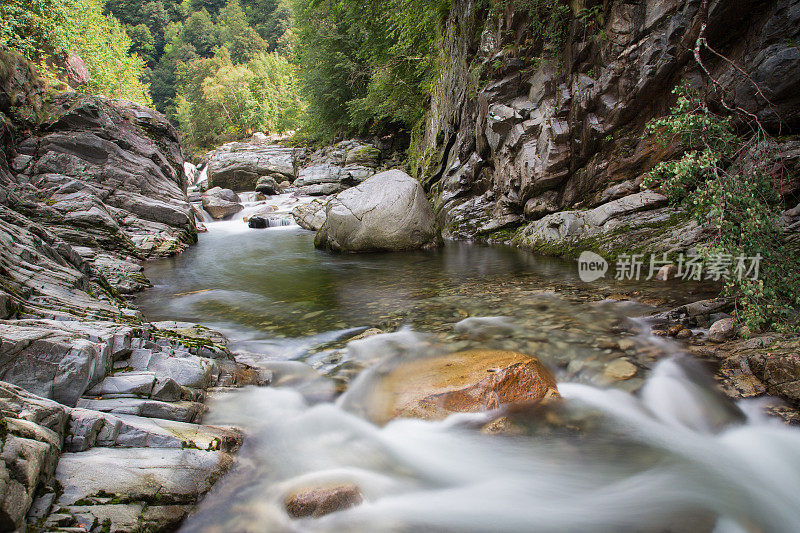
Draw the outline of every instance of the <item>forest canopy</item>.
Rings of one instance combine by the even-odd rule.
[[[40,66],[46,76],[53,56],[74,50],[85,60],[92,79],[80,91],[133,100],[159,109],[179,125],[185,140],[193,150],[205,149],[256,131],[278,133],[300,129],[306,139],[326,139],[341,135],[366,134],[410,129],[422,118],[436,75],[436,43],[450,3],[439,0],[398,0],[357,2],[346,0],[6,0],[0,8],[0,41]]]

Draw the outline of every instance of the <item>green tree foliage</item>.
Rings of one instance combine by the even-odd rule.
[[[759,151],[759,147],[767,145],[763,131],[759,130],[749,139],[735,135],[729,117],[720,117],[711,112],[697,93],[683,86],[676,89],[678,99],[669,116],[650,122],[647,132],[665,146],[679,140],[685,151],[676,160],[659,163],[645,181],[645,186],[661,188],[673,204],[682,206],[695,214],[699,222],[713,226],[713,240],[700,250],[707,262],[715,257],[761,257],[758,280],[732,275],[725,282],[725,293],[735,301],[738,319],[755,330],[771,327],[780,330],[797,329],[800,304],[800,254],[787,245],[785,231],[778,221],[783,205],[775,179],[766,173],[746,168],[740,157],[748,150]]]
[[[4,0],[0,5],[0,42],[12,49],[17,51],[24,57],[33,61],[38,61],[44,53],[51,52],[62,47],[59,39],[63,36],[57,29],[63,26],[66,13],[64,3],[58,0]]]
[[[238,64],[248,62],[257,54],[267,50],[267,44],[249,23],[238,0],[230,0],[226,6],[220,11],[219,22],[220,39],[225,43],[229,50],[233,62]]]
[[[282,37],[291,27],[292,18],[291,11],[288,5],[279,0],[242,0],[242,6],[244,9],[248,20],[251,25],[268,44],[270,51],[274,51],[277,47]]]
[[[175,0],[109,0],[121,9],[130,10],[128,6],[136,5],[145,6],[155,1],[164,3],[164,9],[172,20],[165,25],[150,24],[163,19],[144,16],[143,8],[134,9],[136,16],[127,13],[125,20],[130,24],[146,24],[152,32],[161,31],[161,37],[154,37],[156,52],[146,76],[155,105],[160,110],[177,119],[179,78],[178,71],[181,67],[198,58],[211,59],[223,45],[227,50],[231,61],[235,64],[247,63],[263,52],[277,50],[288,25],[288,17],[278,1],[259,4],[249,3],[240,4],[239,0],[211,1],[184,0],[179,3]],[[134,51],[139,51],[140,30],[134,30],[135,26],[129,26],[128,31],[134,38]],[[265,38],[253,22],[255,17],[263,27]],[[191,98],[184,93],[183,110]],[[275,17],[285,22],[275,23]],[[160,38],[163,43],[162,47],[157,46]]]
[[[131,46],[130,51],[144,60],[148,66],[154,66],[156,54],[155,42],[152,34],[149,28],[144,24],[137,24],[139,25],[128,27],[127,32],[131,40]]]
[[[221,45],[219,31],[206,10],[204,9],[193,13],[182,23],[175,25],[170,33],[174,32],[174,36],[171,40],[171,50],[174,50],[182,45],[191,45],[196,53],[201,57],[211,57],[215,48]]]
[[[82,90],[92,93],[100,93],[110,97],[127,99],[149,105],[151,101],[147,88],[141,81],[145,63],[137,56],[129,54],[132,42],[120,23],[112,16],[103,14],[103,0],[69,0],[67,4],[67,14],[63,28],[63,41],[67,50],[76,50],[86,63],[91,75],[91,80]]]
[[[342,132],[378,132],[392,128],[413,126],[421,117],[425,109],[435,80],[436,66],[436,43],[450,4],[447,0],[371,0],[357,2],[353,0],[294,0],[296,43],[296,55],[305,96],[308,102],[308,125],[319,136],[329,136]]]
[[[198,58],[180,69],[176,113],[183,134],[193,147],[208,148],[219,142],[257,131],[282,132],[293,128],[301,111],[302,104],[299,99],[293,66],[282,56],[275,52],[269,53],[261,52],[246,63],[234,63],[227,48],[221,48],[213,58]]]
[[[140,81],[144,70],[144,63],[138,56],[129,54],[133,43],[120,23],[114,17],[103,14],[103,0],[7,0],[0,7],[0,41],[29,59],[39,64],[43,75],[51,80],[56,74],[47,65],[50,57],[64,52],[75,51],[82,57],[90,72],[91,81],[80,90],[90,93],[100,93],[110,97],[127,99],[147,104],[151,101],[146,86]]]

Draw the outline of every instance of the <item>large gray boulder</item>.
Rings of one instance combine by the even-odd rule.
[[[208,173],[210,186],[228,188],[238,192],[253,191],[260,177],[267,176],[283,176],[278,181],[285,179],[291,182],[295,177],[295,160],[298,149],[272,145],[265,145],[258,143],[229,143],[209,153]]]
[[[404,172],[397,170],[391,170],[374,175],[359,185],[341,192],[329,200],[326,206],[326,221],[316,235],[315,245],[319,248],[343,252],[398,251],[434,247],[440,243],[433,210],[419,182]]]
[[[215,219],[222,219],[241,211],[243,207],[240,202],[237,194],[230,189],[223,189],[219,187],[214,187],[203,194],[202,207]]]

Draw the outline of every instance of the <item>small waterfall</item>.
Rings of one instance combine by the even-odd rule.
[[[279,217],[268,217],[252,216],[248,222],[248,227],[256,229],[263,229],[281,227],[297,226],[297,225],[293,218]]]
[[[204,212],[204,222],[209,232],[222,231],[229,233],[247,232],[251,229],[288,228],[298,227],[291,213],[296,206],[309,202],[312,198],[301,198],[295,197],[291,194],[284,194],[269,196],[266,200],[256,192],[243,192],[238,194],[239,199],[243,207],[241,211],[224,220],[214,220],[208,214]]]

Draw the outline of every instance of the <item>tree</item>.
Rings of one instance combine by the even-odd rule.
[[[228,48],[232,61],[237,64],[244,63],[252,59],[256,54],[267,50],[267,44],[249,24],[238,0],[230,0],[226,6],[220,11],[219,20],[219,33],[221,42]]]
[[[267,43],[270,51],[276,50],[280,40],[286,32],[291,28],[292,21],[291,8],[280,0],[242,0],[242,6],[250,24]]]
[[[183,43],[192,45],[199,56],[204,57],[209,57],[213,56],[214,48],[220,46],[221,42],[218,29],[205,9],[192,13],[183,23],[177,26],[178,31],[171,43],[173,47],[179,47]]]
[[[276,53],[260,53],[247,63],[237,64],[233,61],[227,48],[221,47],[213,58],[205,59],[199,58],[180,68],[176,113],[184,138],[190,141],[195,148],[211,147],[218,142],[255,131],[282,132],[295,127],[302,109],[293,67],[286,58]]]
[[[100,93],[110,97],[127,99],[148,105],[151,101],[147,88],[142,82],[144,63],[138,56],[130,54],[131,40],[119,22],[112,16],[103,14],[103,0],[67,0],[66,5],[66,16],[61,30],[65,50],[75,50],[82,58],[90,71],[91,81],[81,89],[86,92]]]
[[[357,2],[353,0],[294,0],[297,62],[302,77],[304,92],[309,104],[309,126],[320,135],[327,136],[337,133],[380,132],[412,127],[421,119],[430,96],[436,73],[436,43],[449,8],[448,0],[369,0]]]
[[[17,51],[24,57],[33,61],[38,61],[47,53],[62,47],[61,39],[62,35],[58,30],[64,23],[66,12],[64,4],[58,0],[4,0],[0,5],[0,42],[12,49]]]
[[[126,30],[131,40],[131,45],[130,52],[136,54],[141,58],[151,67],[155,65],[156,53],[154,38],[149,28],[144,24],[139,24],[135,26],[128,26]]]
[[[0,38],[2,42],[38,64],[45,78],[54,81],[56,74],[47,67],[48,59],[55,55],[70,51],[76,51],[87,65],[92,80],[80,90],[89,93],[101,93],[113,98],[124,98],[146,104],[150,103],[147,87],[141,81],[145,65],[139,57],[130,53],[133,43],[121,24],[113,16],[103,14],[103,0],[9,0],[0,5]]]

